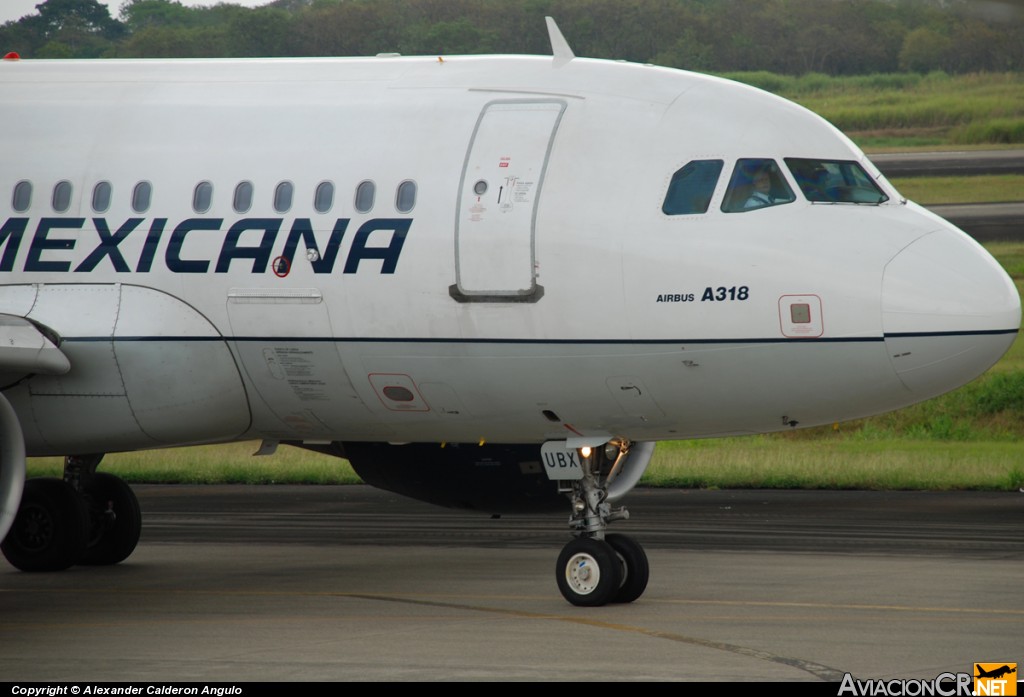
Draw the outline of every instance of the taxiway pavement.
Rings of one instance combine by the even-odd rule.
[[[648,592],[635,604],[579,609],[562,601],[554,582],[555,557],[568,537],[563,515],[490,518],[478,513],[434,508],[362,486],[137,486],[144,515],[144,536],[135,554],[122,565],[104,568],[77,567],[58,574],[23,574],[0,561],[0,681],[575,680],[839,681],[846,671],[860,678],[932,678],[945,671],[968,672],[974,662],[1024,662],[1019,630],[1024,617],[1024,493],[978,493],[636,490],[626,498],[633,518],[612,527],[643,542],[653,567]]]

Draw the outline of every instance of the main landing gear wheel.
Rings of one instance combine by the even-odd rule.
[[[591,538],[581,537],[572,540],[565,546],[559,556],[556,568],[558,587],[564,598],[573,605],[593,607],[604,605],[611,601],[621,587],[623,566],[615,552],[607,542]]]
[[[84,501],[71,485],[61,479],[49,478],[38,478],[26,480],[19,509],[11,528],[0,548],[10,564],[23,571],[56,571],[66,569],[81,559],[86,549],[89,521]]]
[[[89,511],[91,533],[88,548],[79,563],[85,565],[106,565],[117,564],[132,554],[139,540],[141,531],[141,510],[137,499],[130,486],[117,476],[100,472],[93,475],[84,489]]]
[[[649,578],[649,566],[646,554],[641,545],[630,536],[619,534],[606,534],[605,540],[622,561],[623,571],[623,578],[619,590],[612,596],[611,603],[629,603],[639,598],[646,589]]]

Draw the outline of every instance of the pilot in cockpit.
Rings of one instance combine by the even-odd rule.
[[[746,212],[793,202],[795,198],[790,188],[782,176],[774,160],[766,158],[743,158],[737,162],[722,204],[722,210],[727,213]]]
[[[774,200],[771,194],[772,186],[771,176],[768,170],[767,165],[757,170],[753,175],[751,192],[744,204],[744,209],[750,209],[773,205]]]
[[[795,160],[787,160],[798,184],[808,200],[814,202],[833,201],[827,190],[829,178],[827,170],[816,161]]]

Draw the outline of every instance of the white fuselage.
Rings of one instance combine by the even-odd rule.
[[[15,62],[0,63],[0,98],[5,114],[0,203],[0,314],[27,318],[58,337],[71,371],[19,380],[3,392],[19,416],[30,455],[98,452],[252,438],[300,441],[536,442],[595,432],[640,441],[761,432],[827,423],[890,410],[942,393],[978,376],[1007,350],[1020,324],[1020,302],[1012,282],[984,250],[948,223],[905,201],[845,137],[813,113],[763,92],[727,81],[663,68],[577,59],[558,66],[541,57],[394,58],[322,60]],[[860,163],[890,200],[874,206],[809,202],[783,167],[794,202],[744,213],[723,213],[722,201],[733,162],[748,158],[824,158]],[[706,213],[668,216],[661,210],[673,173],[690,161],[715,159],[725,164]],[[31,182],[31,202],[23,212],[12,208],[17,182]],[[95,211],[92,192],[100,181],[112,185],[109,208]],[[152,185],[148,208],[133,211],[133,192],[140,181]],[[53,191],[62,180],[72,185],[69,207],[56,212]],[[213,185],[208,211],[193,209],[199,183]],[[234,206],[237,185],[252,183],[251,206]],[[291,205],[274,207],[279,183],[293,186]],[[372,207],[356,197],[362,182],[374,185]],[[809,322],[791,310],[793,303],[809,308]]]

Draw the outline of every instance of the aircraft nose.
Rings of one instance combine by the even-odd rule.
[[[958,230],[938,229],[919,238],[899,252],[887,265],[883,276],[882,307],[885,342],[896,373],[908,389],[922,399],[944,393],[972,380],[989,368],[1007,351],[1016,337],[1021,321],[1020,297],[1013,282],[995,260],[979,245]]]

